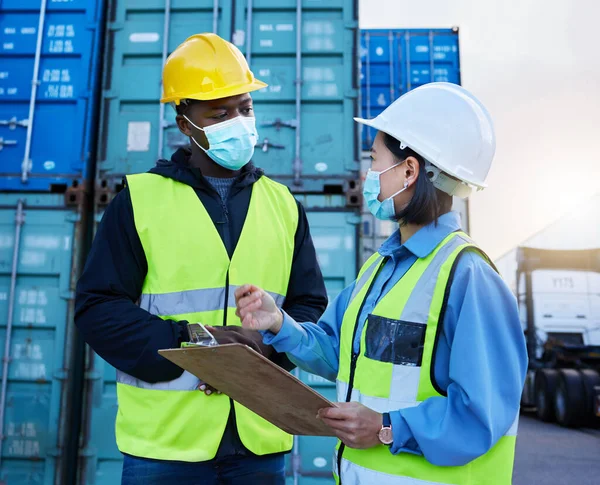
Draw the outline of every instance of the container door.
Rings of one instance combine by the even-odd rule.
[[[288,185],[296,192],[324,192],[327,185],[343,188],[347,179],[356,179],[358,167],[356,127],[352,119],[357,113],[357,77],[355,56],[357,43],[355,2],[350,0],[323,2],[316,0],[237,0],[233,41],[245,54],[256,77],[270,85],[253,95],[259,140],[253,161],[270,176]]]
[[[73,375],[72,360],[74,355],[72,309],[75,268],[73,262],[80,249],[79,236],[81,229],[77,212],[63,208],[61,197],[47,195],[25,196],[19,201],[5,193],[0,198],[0,316],[0,348],[3,353],[2,382],[0,389],[0,433],[4,437],[1,450],[0,480],[11,485],[40,484],[49,485],[66,483],[67,453],[72,414],[71,408],[73,395],[70,379]]]
[[[103,1],[72,0],[68,2],[53,0],[5,0],[0,6],[0,190],[41,191],[63,191],[69,187],[80,183],[86,178],[92,163],[91,157],[97,130],[95,96],[99,84],[100,52],[105,5]]]

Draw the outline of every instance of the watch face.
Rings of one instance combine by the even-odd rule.
[[[388,427],[384,428],[382,428],[379,433],[379,439],[382,443],[386,445],[390,445],[393,441],[393,436],[392,429]]]

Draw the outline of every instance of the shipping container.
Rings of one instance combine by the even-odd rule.
[[[0,482],[12,485],[63,485],[71,482],[77,443],[76,396],[79,362],[73,322],[74,290],[85,246],[85,212],[82,205],[65,207],[64,196],[56,194],[6,194],[0,194],[0,318],[0,332],[3,351],[2,384],[0,390],[0,434],[3,438],[0,459]]]
[[[117,409],[116,382],[115,369],[98,356],[88,347],[86,361],[86,376],[79,458],[79,476],[77,481],[78,485],[111,485],[120,481],[123,457],[116,447],[114,427]],[[358,253],[358,235],[360,223],[360,212],[342,209],[346,200],[344,195],[303,195],[297,196],[307,207],[307,214],[317,255],[325,281],[330,301],[344,288],[353,282],[357,273]],[[331,458],[335,441],[329,438],[301,437],[295,441],[294,454],[287,457],[287,469],[290,476],[294,473],[300,478],[299,485],[310,485],[312,480],[325,480],[324,484],[331,483]],[[320,378],[301,372],[301,379],[329,398],[335,400],[335,384]],[[96,221],[100,221],[103,209],[99,206]],[[305,478],[301,473],[309,473]]]
[[[108,29],[98,173],[98,185],[102,190],[116,191],[124,174],[148,171],[159,157],[169,158],[177,148],[189,145],[189,140],[179,132],[174,122],[175,114],[171,107],[159,106],[161,69],[167,55],[192,34],[215,31],[238,46],[246,55],[256,76],[270,85],[262,91],[253,93],[259,140],[254,160],[269,175],[287,184],[298,192],[316,192],[343,193],[344,188],[355,185],[358,168],[357,130],[352,119],[358,112],[358,72],[355,57],[358,42],[356,0],[336,0],[332,2],[284,0],[229,0],[224,2],[181,0],[172,3],[166,14],[164,2],[114,2]]]
[[[496,261],[497,267],[518,300],[521,323],[527,339],[529,364],[522,400],[522,407],[535,407],[538,417],[545,421],[556,421],[565,426],[594,425],[600,416],[600,406],[596,412],[593,407],[600,405],[600,387],[594,392],[594,386],[600,386],[600,288],[600,230],[596,222],[600,216],[600,193],[562,215],[557,221],[531,237]]]
[[[318,0],[237,0],[233,41],[245,54],[256,76],[270,85],[253,95],[259,135],[258,149],[253,160],[271,176],[288,185],[296,192],[319,192],[338,193],[347,188],[352,189],[357,177],[359,157],[357,138],[357,127],[353,120],[358,112],[358,68],[356,56],[358,44],[357,0],[336,0],[325,2]]]
[[[361,108],[363,117],[372,118],[381,113],[391,102],[412,89],[430,82],[447,82],[460,84],[460,64],[458,34],[458,28],[451,29],[403,29],[385,30],[381,29],[361,30],[360,65],[361,93]],[[363,150],[370,150],[376,132],[373,128],[362,127],[362,142]]]
[[[99,83],[105,4],[104,0],[3,0],[0,4],[0,191],[41,191],[62,192],[71,187],[79,189],[87,182],[91,183],[96,147]]]

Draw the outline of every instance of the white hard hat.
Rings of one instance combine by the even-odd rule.
[[[408,146],[440,170],[471,186],[481,189],[486,187],[485,180],[488,174],[495,152],[495,134],[491,118],[485,107],[469,92],[460,86],[449,83],[429,83],[406,93],[395,101],[378,116],[371,120],[355,118],[356,121],[388,134],[401,142],[401,147]],[[434,185],[447,192],[452,179],[445,177],[439,173],[434,173]],[[462,188],[451,189],[452,195],[466,197],[471,190],[459,183]]]

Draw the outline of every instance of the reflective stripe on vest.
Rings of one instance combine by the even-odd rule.
[[[439,334],[438,323],[442,318],[454,267],[460,254],[468,250],[477,251],[487,258],[463,233],[452,233],[428,257],[417,260],[398,283],[381,299],[367,319],[360,336],[360,352],[357,358],[350,400],[358,402],[381,413],[417,406],[427,398],[444,395],[432,380],[434,366],[435,344]],[[512,426],[493,448],[483,456],[462,467],[440,467],[430,464],[424,457],[403,453],[394,456],[384,445],[365,450],[343,449],[339,467],[343,484],[383,483],[395,485],[436,484],[461,485],[509,485],[511,481],[518,419],[517,415]],[[380,257],[372,257],[361,270],[354,292],[343,319],[340,341],[340,363],[337,385],[338,401],[346,401],[349,385],[354,332],[361,307],[380,268],[386,262]],[[336,478],[338,473],[337,458],[334,465]]]
[[[190,290],[159,294],[143,294],[140,299],[139,306],[152,314],[160,316],[216,311],[224,308],[225,302],[226,288],[214,288]],[[230,285],[228,295],[228,308],[235,308],[235,291],[240,287],[235,285]],[[273,298],[278,306],[281,307],[285,301],[285,296],[272,292],[268,292]]]
[[[243,229],[231,260],[209,215],[192,188],[176,181],[152,174],[140,174],[127,177],[131,197],[136,228],[148,262],[148,270],[139,301],[140,307],[164,319],[183,320],[214,326],[241,324],[235,313],[234,291],[244,284],[253,283],[267,290],[281,306],[284,302],[291,270],[298,217],[297,203],[286,187],[262,176],[253,186],[251,199]],[[207,395],[197,390],[199,379],[187,372],[169,382],[147,383],[122,372],[117,372],[117,392],[119,404],[116,427],[117,443],[122,452],[147,458],[195,462],[210,460],[216,455],[230,412],[230,399],[222,395]],[[291,436],[235,402],[236,422],[241,442],[252,452],[258,455],[289,451],[293,441]]]

